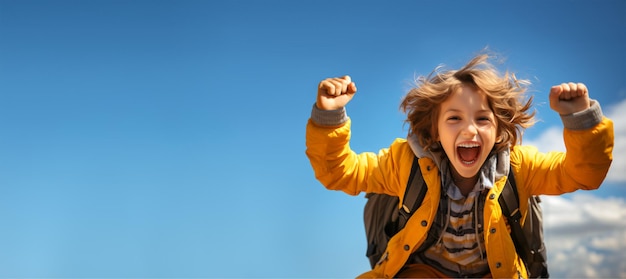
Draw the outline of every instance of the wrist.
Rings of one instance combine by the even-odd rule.
[[[584,130],[589,129],[600,123],[602,121],[603,115],[601,108],[598,102],[594,100],[590,100],[590,104],[588,108],[573,113],[565,114],[561,114],[561,118],[563,122],[564,128],[571,130]]]
[[[313,106],[311,113],[311,118],[313,122],[321,126],[327,126],[329,127],[334,126],[338,126],[344,124],[348,119],[345,107],[340,108],[336,109],[329,109],[331,110],[320,108],[316,102]]]

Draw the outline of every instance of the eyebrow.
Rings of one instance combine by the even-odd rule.
[[[451,108],[443,112],[444,113],[455,112],[460,113],[458,112],[463,112],[462,110],[454,108]],[[476,112],[480,113],[493,113],[493,111],[489,109],[483,109]]]

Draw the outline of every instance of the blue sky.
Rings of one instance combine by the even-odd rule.
[[[353,121],[353,150],[376,152],[407,132],[398,104],[416,75],[426,75],[437,66],[459,67],[486,46],[505,61],[499,67],[531,81],[539,123],[525,133],[525,141],[546,150],[559,149],[561,122],[548,105],[547,93],[551,85],[572,81],[584,82],[616,124],[616,155],[625,153],[626,118],[626,1],[280,1],[128,1],[112,0],[76,1],[0,0],[0,247],[0,277],[213,277],[351,278],[368,269],[362,215],[365,199],[326,190],[315,179],[304,151],[304,130],[320,79],[349,74],[360,88],[347,110]],[[622,248],[626,249],[625,159],[617,157],[601,190],[547,198],[545,205],[549,222],[546,226],[552,272],[557,277],[626,277]],[[595,229],[577,230],[591,223]]]

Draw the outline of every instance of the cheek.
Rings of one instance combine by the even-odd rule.
[[[435,133],[436,137],[436,141],[442,142],[440,143],[444,146],[444,142],[449,141],[450,135],[449,131],[445,129],[438,129]]]
[[[496,129],[491,129],[485,129],[482,134],[483,134],[483,141],[491,145],[496,143],[495,142],[498,140],[498,133]]]
[[[450,136],[452,135],[441,134],[441,138],[440,142],[446,154],[449,154],[451,157],[454,153],[456,148],[455,146],[455,142],[454,137]]]

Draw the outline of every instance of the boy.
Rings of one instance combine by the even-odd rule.
[[[356,84],[348,76],[325,79],[319,83],[316,103],[307,126],[306,151],[318,180],[328,189],[341,190],[352,195],[371,192],[403,197],[414,155],[418,157],[420,168],[428,190],[420,208],[413,214],[403,229],[390,239],[385,253],[372,270],[361,275],[362,278],[421,277],[465,277],[524,278],[528,276],[524,264],[516,252],[498,201],[511,165],[515,177],[520,200],[526,200],[529,196],[542,194],[557,195],[581,189],[589,190],[599,188],[612,162],[613,130],[612,121],[603,116],[599,104],[589,98],[586,86],[581,83],[563,83],[550,89],[550,107],[561,115],[564,126],[564,139],[567,151],[542,153],[531,147],[518,145],[522,131],[533,124],[535,114],[530,112],[532,98],[524,100],[527,81],[517,79],[511,74],[500,75],[488,61],[488,55],[478,55],[461,69],[442,72],[436,70],[428,76],[418,79],[417,86],[406,95],[401,105],[410,126],[408,139],[397,139],[388,147],[376,154],[369,152],[357,154],[349,148],[350,122],[344,108],[357,92]],[[440,232],[435,242],[427,247],[422,247],[429,232]],[[520,203],[520,210],[524,217],[527,212],[527,203]]]

